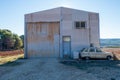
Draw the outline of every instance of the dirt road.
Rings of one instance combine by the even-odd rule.
[[[120,80],[120,64],[118,62],[114,64],[112,63],[108,65],[105,64],[107,63],[99,62],[101,63],[97,62],[97,63],[92,61],[88,62],[82,61],[83,62],[73,63],[75,62],[70,63],[70,62],[66,64],[67,63],[60,63],[57,59],[53,58],[45,59],[46,58],[43,58],[39,59],[27,59],[19,60],[15,62],[1,66],[0,67],[0,80]],[[116,66],[111,66],[114,65]],[[76,65],[77,63],[77,67]]]

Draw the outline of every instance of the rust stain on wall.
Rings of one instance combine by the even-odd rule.
[[[26,42],[30,43],[35,42],[44,41],[49,40],[47,41],[53,42],[54,40],[54,35],[59,35],[59,23],[57,22],[48,22],[50,23],[44,22],[30,22],[32,23],[27,23],[27,39],[28,41]]]
[[[32,57],[37,56],[48,56],[46,57],[51,56],[55,56],[59,54],[59,49],[55,48],[55,45],[59,45],[59,36],[56,40],[54,39],[56,35],[58,36],[60,35],[59,32],[60,25],[59,22],[29,22],[31,23],[27,23],[27,42],[28,46],[27,44],[28,51],[28,55],[29,57],[32,56]],[[57,52],[57,53],[55,52],[56,50]]]
[[[48,29],[49,33],[48,36],[48,40],[52,41],[53,43],[54,39],[54,35],[57,35],[55,34],[59,35],[59,24],[57,23],[50,23],[49,25],[50,27]]]

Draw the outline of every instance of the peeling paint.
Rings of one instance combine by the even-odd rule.
[[[51,56],[53,53],[53,55],[57,54],[54,52],[58,52],[57,55],[59,55],[59,49],[54,47],[56,46],[54,45],[59,45],[59,39],[55,39],[54,38],[57,34],[59,37],[59,29],[60,25],[59,22],[29,22],[31,23],[27,23],[27,43],[30,44],[26,46],[28,46],[28,57],[33,56]],[[55,40],[57,40],[57,43],[58,44],[53,43],[56,42]],[[45,49],[47,50],[44,50]]]

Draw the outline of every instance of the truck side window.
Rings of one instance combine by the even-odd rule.
[[[102,52],[101,49],[97,48],[96,47],[96,52]]]
[[[95,49],[94,48],[90,48],[89,52],[95,52]]]
[[[84,52],[88,52],[88,49],[85,49]]]

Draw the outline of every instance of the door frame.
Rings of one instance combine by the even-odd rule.
[[[71,58],[72,57],[71,52],[71,36],[69,35],[64,35],[66,36],[62,36],[62,45],[63,49],[62,47],[63,58],[65,58],[64,53],[64,44],[65,40],[64,42],[64,37],[70,37],[70,42],[69,40],[70,44],[70,55],[67,57]]]

